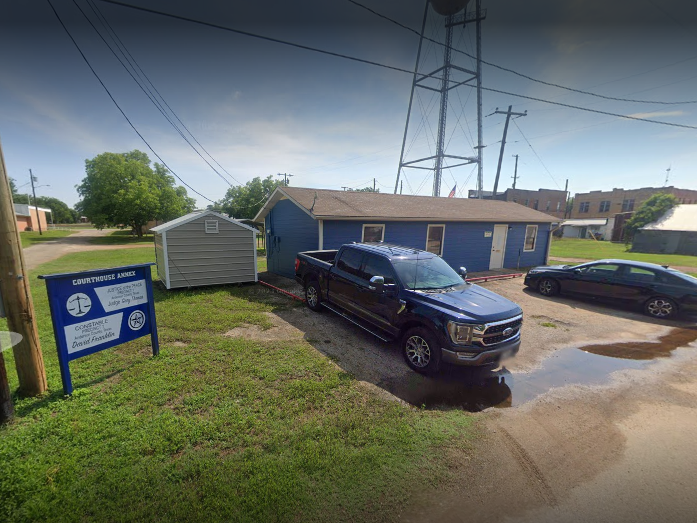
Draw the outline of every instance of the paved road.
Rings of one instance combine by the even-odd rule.
[[[29,270],[33,269],[42,264],[56,259],[69,253],[86,251],[101,250],[111,250],[129,248],[141,248],[151,246],[146,243],[128,245],[97,245],[90,242],[94,238],[106,236],[114,231],[107,229],[102,230],[88,229],[76,233],[69,236],[50,241],[39,243],[24,249],[24,256],[26,268]]]

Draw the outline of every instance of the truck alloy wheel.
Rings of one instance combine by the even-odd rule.
[[[437,371],[440,365],[440,349],[434,336],[427,329],[420,327],[416,327],[407,331],[402,339],[402,349],[404,357],[407,363],[413,370],[423,373],[432,373]]]
[[[652,298],[646,303],[645,308],[646,313],[657,318],[668,318],[674,315],[676,311],[676,307],[672,301],[666,298]]]
[[[308,307],[312,310],[317,312],[321,310],[320,300],[320,291],[318,283],[315,281],[311,281],[306,284],[305,291],[305,296]]]

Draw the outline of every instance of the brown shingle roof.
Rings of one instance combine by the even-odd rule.
[[[512,202],[472,199],[403,195],[291,187],[280,187],[279,191],[310,213],[314,217],[320,219],[361,219],[372,218],[384,220],[408,220],[494,222],[498,221],[509,222],[547,223],[560,221],[557,218]],[[276,198],[272,197],[259,212],[254,221],[263,220],[268,211],[275,203]]]

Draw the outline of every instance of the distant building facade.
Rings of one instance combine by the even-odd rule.
[[[674,195],[681,204],[692,204],[697,203],[697,190],[680,189],[671,186],[658,188],[644,188],[627,190],[615,187],[612,191],[593,191],[586,193],[576,193],[574,200],[574,205],[570,217],[580,219],[603,218],[614,218],[616,214],[634,212],[651,196],[658,193],[666,193]]]
[[[17,222],[17,227],[19,231],[39,231],[39,222],[43,231],[48,229],[47,213],[52,213],[51,209],[38,207],[38,211],[36,206],[25,204],[14,204],[14,208]]]
[[[566,191],[558,190],[540,189],[536,190],[514,189],[508,189],[502,193],[497,193],[494,198],[491,192],[483,192],[483,199],[493,199],[512,202],[534,209],[559,218],[564,218],[564,214],[567,195]],[[469,193],[469,198],[477,198],[477,192],[471,190]]]

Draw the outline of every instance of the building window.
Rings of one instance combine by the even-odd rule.
[[[630,212],[634,210],[634,206],[635,200],[633,199],[625,199],[622,204],[622,212]]]
[[[362,232],[362,242],[380,242],[384,241],[384,224],[364,224]]]
[[[428,225],[427,234],[426,251],[441,256],[443,251],[444,229],[445,225]]]
[[[533,208],[536,210],[538,210],[539,202],[539,200],[535,200],[534,203]]]
[[[205,220],[205,233],[210,234],[215,234],[219,233],[218,222],[218,220]]]
[[[590,202],[580,202],[579,207],[579,213],[587,213],[589,212]]]
[[[556,212],[559,212],[561,207],[561,202],[559,202],[561,201],[557,202],[556,208]]]
[[[549,211],[550,210],[551,202],[552,201],[547,201],[546,206],[546,211]]]
[[[601,201],[599,205],[599,212],[603,213],[605,212],[609,212],[610,208],[611,202],[606,200],[607,201]]]
[[[526,228],[524,250],[527,252],[534,251],[536,246],[536,240],[538,229],[538,225],[528,225]]]
[[[529,205],[529,199],[525,199],[525,202],[524,204],[527,208]]]

